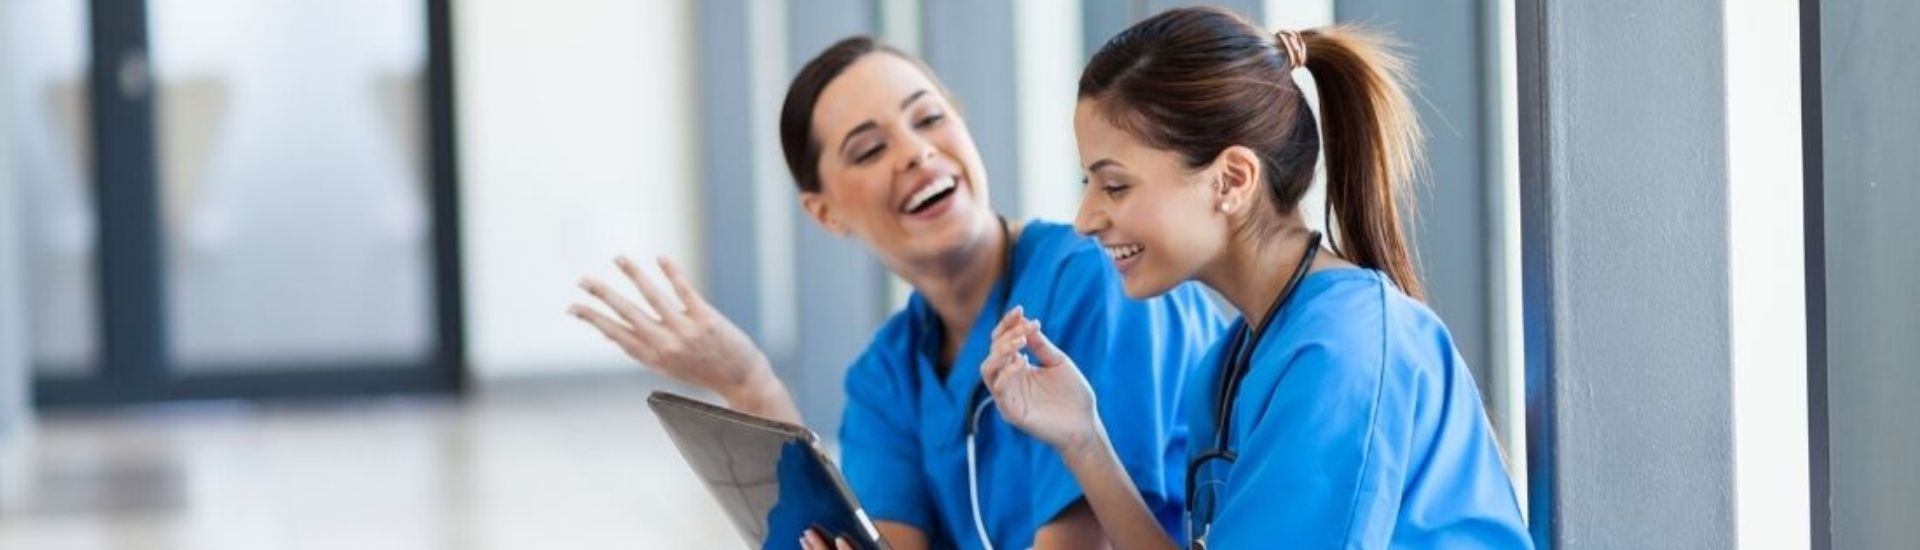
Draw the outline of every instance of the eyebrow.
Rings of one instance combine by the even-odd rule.
[[[874,121],[868,120],[854,127],[843,136],[839,149],[843,152],[853,136],[862,132],[877,128],[878,124]],[[930,93],[929,89],[919,89],[906,97],[900,104],[899,109],[904,110],[914,102]]]
[[[1103,158],[1091,164],[1086,170],[1088,173],[1098,172],[1110,168],[1120,168],[1124,166],[1117,161],[1107,158]]]

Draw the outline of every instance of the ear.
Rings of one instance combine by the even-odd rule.
[[[839,237],[845,237],[849,231],[830,213],[830,203],[820,192],[802,192],[799,197],[803,208],[810,218],[825,230]]]
[[[1217,178],[1216,200],[1227,207],[1227,212],[1236,212],[1253,203],[1257,198],[1259,189],[1263,182],[1262,165],[1258,156],[1252,149],[1239,145],[1233,145],[1224,149],[1213,162],[1212,168]]]

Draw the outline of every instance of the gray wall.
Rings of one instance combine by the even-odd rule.
[[[1518,0],[1516,5],[1523,231],[1533,517],[1537,540],[1547,531],[1557,548],[1730,548],[1735,542],[1731,428],[1726,145],[1723,6],[1720,2]]]
[[[1911,29],[1920,19],[1920,4],[1907,0],[1833,0],[1821,2],[1821,40],[1827,319],[1832,535],[1833,549],[1912,548],[1920,535],[1920,439],[1920,345],[1920,291],[1914,287],[1920,272],[1920,132],[1920,75],[1912,61],[1920,56],[1920,38]]]

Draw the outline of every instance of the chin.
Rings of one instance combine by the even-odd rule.
[[[933,224],[920,225],[911,238],[909,249],[914,250],[913,255],[931,258],[949,257],[967,250],[1000,229],[990,214],[982,214],[974,212],[954,212]]]
[[[1164,282],[1137,272],[1123,275],[1123,290],[1128,298],[1136,300],[1144,300],[1160,296],[1172,290],[1179,282]]]

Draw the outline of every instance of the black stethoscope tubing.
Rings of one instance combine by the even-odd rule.
[[[1265,317],[1249,338],[1244,327],[1236,331],[1229,347],[1229,353],[1223,360],[1222,376],[1215,395],[1215,418],[1213,446],[1191,459],[1186,474],[1186,506],[1189,516],[1195,512],[1196,483],[1200,469],[1210,461],[1217,460],[1233,463],[1238,459],[1231,446],[1231,426],[1234,400],[1240,384],[1250,371],[1253,352],[1282,312],[1309,271],[1320,247],[1321,233],[1313,230],[1309,237],[1307,247],[1288,282],[1276,296]]]

